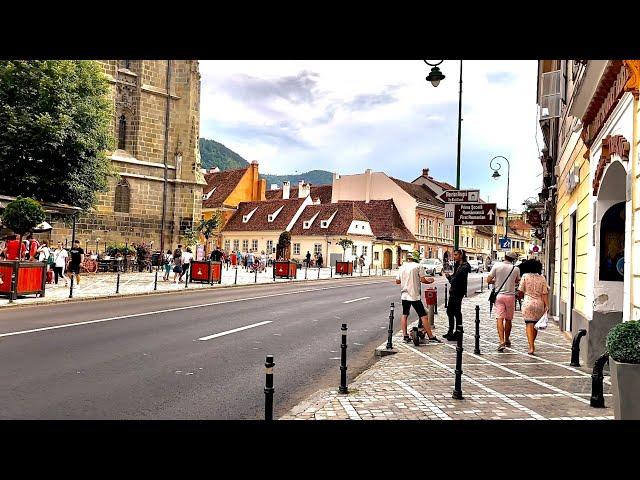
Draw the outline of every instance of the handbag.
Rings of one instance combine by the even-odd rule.
[[[508,276],[505,279],[502,284],[497,290],[495,289],[492,290],[489,295],[489,301],[491,305],[495,304],[497,297],[498,294],[504,286],[506,282],[512,273],[515,268],[515,265],[514,265]]]
[[[547,316],[546,311],[543,315],[533,327],[537,330],[544,330],[546,329],[548,325],[547,320]]]

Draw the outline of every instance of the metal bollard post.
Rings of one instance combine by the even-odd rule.
[[[307,280],[308,276],[308,266],[309,265],[305,266],[305,280]]]
[[[330,266],[330,278],[333,278],[333,268],[334,267]]]
[[[573,339],[572,346],[571,350],[572,350],[570,366],[580,367],[579,357],[580,349],[580,343],[581,337],[586,335],[587,331],[584,329],[580,329],[574,337]]]
[[[481,288],[480,290],[482,294],[483,291],[484,279],[485,278],[481,276]]]
[[[455,384],[453,393],[451,398],[460,400],[464,398],[463,397],[461,386],[462,364],[463,342],[463,328],[461,325],[456,328],[456,333],[459,333],[458,338],[456,350],[456,359],[455,380]]]
[[[318,277],[316,278],[320,279],[320,268],[318,268]]]
[[[603,389],[603,372],[604,364],[609,361],[609,354],[605,353],[597,359],[594,365],[592,376],[592,393],[590,401],[590,406],[596,408],[605,408]]]
[[[120,278],[120,272],[118,272],[117,277],[116,294],[120,293],[119,292]],[[71,288],[73,288],[73,276],[71,280],[72,283],[71,286],[72,284]]]
[[[15,270],[16,269],[12,270],[11,285],[11,291],[9,294],[9,303],[13,303],[14,299],[14,291],[15,293],[17,289],[16,286],[16,274]],[[72,292],[71,290],[70,297],[68,298],[72,298]]]
[[[394,310],[394,302],[391,302],[389,318],[388,339],[386,347],[386,349],[391,349],[393,348],[392,341],[393,330]]]
[[[343,323],[341,329],[342,333],[341,356],[341,364],[340,368],[341,372],[341,383],[339,389],[340,394],[348,394],[346,375],[347,369],[346,357],[347,345],[346,335],[347,329],[347,324]]]
[[[475,314],[476,312],[475,321],[475,341],[474,354],[481,354],[480,349],[480,333],[479,329],[480,325],[480,309],[479,305],[475,305]]]
[[[154,286],[154,291],[158,290],[157,289],[158,270],[157,269],[155,273]]]
[[[266,357],[265,368],[266,378],[264,391],[265,395],[265,420],[273,420],[273,396],[274,392],[273,381],[273,368],[275,364],[273,361],[273,355],[267,355]]]
[[[236,267],[235,272],[234,285],[238,284],[237,283],[238,270]],[[275,275],[274,278],[275,280]]]
[[[256,267],[255,274],[255,278],[254,283],[257,283],[257,278],[258,270]]]
[[[448,308],[448,284],[445,284],[445,299],[444,304],[445,308]]]

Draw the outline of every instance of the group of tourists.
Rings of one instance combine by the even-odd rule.
[[[173,270],[173,283],[182,283],[184,277],[189,274],[189,270],[194,256],[190,247],[183,248],[183,247],[180,243],[175,250],[168,249],[166,253],[163,253],[162,260],[164,271],[163,281],[169,281],[170,274]]]
[[[548,311],[548,284],[542,273],[542,263],[535,259],[525,260],[516,266],[518,255],[514,252],[506,252],[504,261],[495,263],[487,278],[487,284],[495,286],[490,296],[490,302],[494,303],[497,330],[499,341],[498,352],[503,352],[511,346],[510,336],[516,301],[520,301],[528,342],[528,353],[534,356],[537,331],[535,325]],[[404,341],[408,343],[412,341],[407,330],[407,321],[412,306],[419,317],[419,337],[429,343],[440,343],[431,329],[421,297],[421,284],[432,284],[435,279],[426,275],[424,267],[418,263],[420,258],[419,252],[415,251],[407,253],[407,261],[401,265],[396,276],[396,284],[401,285],[402,316],[401,325]],[[450,341],[458,341],[462,331],[462,302],[467,293],[468,274],[472,271],[465,252],[462,248],[453,252],[454,266],[453,273],[445,273],[450,286],[447,308],[448,330],[442,337]]]
[[[305,263],[308,268],[313,267],[322,268],[324,262],[323,257],[321,252],[314,254],[313,259],[313,261],[311,257],[312,257],[310,251],[307,251],[305,258]]]

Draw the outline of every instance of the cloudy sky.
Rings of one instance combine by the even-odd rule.
[[[218,141],[250,161],[258,160],[261,173],[288,174],[318,169],[347,174],[360,173],[369,168],[410,182],[421,174],[422,168],[429,168],[431,176],[455,185],[457,137],[459,60],[447,60],[439,66],[446,77],[436,89],[424,79],[431,69],[422,61],[342,61],[201,61],[202,86],[201,97],[201,136]],[[493,180],[489,162],[496,155],[506,156],[511,163],[510,209],[520,209],[524,198],[537,195],[542,179],[538,148],[542,143],[537,125],[536,88],[537,61],[483,61],[475,60],[463,62],[461,188],[480,188],[483,199],[506,206],[506,165],[503,161],[500,180]]]

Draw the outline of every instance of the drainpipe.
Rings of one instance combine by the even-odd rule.
[[[633,92],[633,137],[629,161],[631,162],[631,233],[630,238],[631,242],[630,257],[630,265],[632,269],[631,273],[630,298],[630,310],[629,321],[634,319],[634,292],[633,283],[634,247],[636,235],[635,234],[635,221],[636,201],[635,188],[637,171],[636,166],[637,160],[640,155],[637,147],[639,139],[638,124],[638,117],[639,99],[637,93]]]
[[[166,84],[167,94],[165,117],[164,160],[163,206],[162,210],[161,227],[161,233],[160,248],[161,252],[165,252],[164,243],[165,221],[166,213],[168,174],[168,154],[170,110],[170,92],[171,70],[171,60],[167,60]]]

